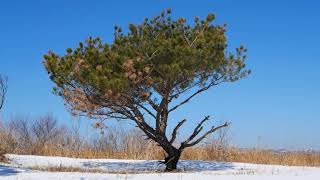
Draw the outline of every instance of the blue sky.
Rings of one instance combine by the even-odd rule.
[[[224,84],[205,93],[190,103],[171,117],[174,122],[184,118],[188,119],[187,130],[205,115],[211,115],[216,123],[227,120],[232,122],[230,133],[234,143],[241,146],[255,146],[258,142],[266,147],[281,148],[315,148],[320,149],[320,92],[319,73],[320,27],[320,2],[314,0],[304,1],[279,1],[275,0],[263,1],[246,0],[240,1],[224,0],[182,1],[165,1],[155,0],[135,1],[61,0],[49,1],[37,0],[21,1],[0,1],[0,72],[9,76],[9,91],[7,101],[1,117],[5,119],[18,115],[38,116],[50,112],[56,116],[61,123],[69,124],[73,121],[63,106],[63,101],[51,93],[52,85],[42,65],[42,57],[49,49],[62,54],[67,47],[73,47],[90,36],[99,36],[108,42],[112,41],[114,25],[119,25],[126,29],[128,24],[142,22],[143,18],[157,15],[164,9],[171,7],[175,17],[185,17],[190,20],[195,16],[205,17],[209,12],[216,13],[217,23],[228,23],[228,36],[230,48],[243,44],[248,48],[248,66],[253,72],[250,77],[235,83]]]

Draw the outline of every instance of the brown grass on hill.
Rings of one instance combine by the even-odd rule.
[[[143,135],[140,131],[133,129],[129,131],[125,131],[121,128],[115,129],[110,128],[104,133],[99,136],[91,137],[81,137],[78,129],[70,129],[58,125],[55,119],[50,116],[45,116],[33,121],[22,119],[16,119],[12,120],[7,123],[0,123],[0,160],[6,160],[1,155],[6,153],[21,154],[56,156],[83,158],[105,158],[128,159],[151,159],[160,160],[164,158],[164,153],[158,146],[151,142],[144,140]],[[269,150],[255,149],[239,149],[228,144],[226,131],[220,131],[217,137],[207,139],[206,143],[198,146],[187,149],[182,155],[181,159],[196,160],[209,160],[218,161],[237,162],[297,166],[316,166],[320,167],[320,153],[314,152],[277,152]]]

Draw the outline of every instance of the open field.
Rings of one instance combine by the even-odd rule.
[[[107,131],[103,135],[95,136],[81,136],[78,130],[73,130],[57,124],[56,120],[50,116],[45,116],[35,120],[19,119],[14,119],[5,123],[0,123],[0,136],[1,142],[0,147],[0,160],[2,159],[1,154],[17,154],[32,155],[51,156],[68,157],[90,159],[123,159],[146,160],[162,160],[164,157],[164,151],[154,143],[149,141],[145,141],[141,132],[137,129],[132,129],[127,131],[121,127],[117,127]],[[320,152],[312,151],[282,151],[259,149],[244,149],[238,148],[232,145],[228,137],[228,131],[219,131],[216,136],[208,137],[203,144],[187,149],[182,153],[181,159],[186,160],[200,160],[213,161],[234,162],[279,165],[294,166],[307,166],[320,167]],[[45,131],[40,131],[46,127],[50,127]]]
[[[227,179],[248,180],[260,179],[277,180],[290,180],[301,179],[316,180],[320,178],[320,168],[313,167],[268,165],[263,165],[244,163],[230,163],[211,161],[203,161],[183,160],[179,162],[178,167],[179,171],[175,173],[160,173],[165,167],[154,160],[131,160],[109,159],[83,159],[59,157],[30,156],[26,155],[11,155],[6,155],[11,162],[8,164],[2,164],[0,167],[0,179],[87,179],[143,179],[188,179],[192,180],[213,179],[223,180]],[[73,168],[74,172],[62,172]],[[40,168],[48,171],[39,171]]]

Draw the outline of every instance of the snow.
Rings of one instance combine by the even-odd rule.
[[[209,161],[191,161],[183,160],[178,163],[179,173],[160,173],[165,167],[154,160],[131,160],[109,159],[83,159],[60,157],[52,157],[8,154],[7,156],[10,160],[10,164],[4,164],[0,165],[0,179],[29,180],[56,179],[78,179],[82,180],[87,179],[97,179],[114,180],[119,179],[142,180],[155,180],[159,179],[178,180],[204,180],[208,179],[227,180],[298,180],[306,179],[311,180],[320,180],[320,168],[312,167],[293,167],[273,165],[263,165],[243,163],[229,163]],[[40,167],[70,167],[83,169],[85,171],[98,169],[100,173],[63,172],[49,172],[32,170],[29,168],[37,168]]]

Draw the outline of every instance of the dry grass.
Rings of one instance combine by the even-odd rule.
[[[106,171],[96,168],[86,168],[70,167],[61,166],[59,167],[46,167],[34,166],[29,168],[27,169],[29,169],[41,171],[56,172],[74,172],[97,173],[107,173]]]
[[[320,167],[320,153],[316,152],[305,152],[301,151],[291,152],[279,152],[268,150],[262,150],[248,149],[244,150],[237,148],[231,148],[212,150],[205,147],[196,147],[198,148],[189,149],[183,154],[182,159],[199,160],[212,160],[216,161],[237,162],[247,163],[264,164],[278,165],[295,166],[307,166]]]
[[[301,151],[293,152],[276,152],[269,150],[248,150],[230,149],[229,151],[230,155],[227,161],[238,162],[252,163],[263,164],[282,165],[295,166],[309,166],[320,167],[320,153],[314,152],[305,152]]]
[[[6,135],[6,134],[1,133],[1,130],[0,132],[0,141],[1,139],[0,144],[0,162],[6,162],[4,163],[8,162],[8,160],[4,155],[9,152],[8,150],[10,149],[4,141],[5,140],[9,138]]]
[[[57,125],[56,121],[50,116],[45,116],[33,121],[22,119],[15,119],[5,124],[0,124],[0,160],[5,161],[4,153],[57,156],[94,159],[97,158],[136,159],[150,159],[159,160],[164,158],[164,154],[160,147],[156,146],[154,143],[145,141],[142,132],[135,130],[126,131],[122,129],[109,129],[106,133],[94,138],[85,138],[80,136],[79,130],[73,130]],[[226,131],[218,133],[218,137],[208,139],[206,143],[199,146],[187,149],[182,155],[181,159],[196,160],[208,160],[234,162],[238,162],[296,166],[320,166],[320,153],[312,152],[286,152],[282,153],[268,150],[254,149],[245,150],[230,146],[226,137]],[[64,169],[54,169],[52,170],[61,171]]]
[[[142,174],[157,173],[164,173],[163,171],[152,169],[145,171],[142,172],[138,170],[121,170],[123,171],[115,170],[111,171],[109,170],[105,170],[97,168],[90,168],[72,167],[61,166],[59,167],[44,167],[35,166],[27,168],[30,169],[39,171],[56,172],[72,172],[91,173],[100,173],[119,174],[137,174],[144,173]],[[184,172],[186,171],[180,170],[176,170],[169,173],[179,173]]]
[[[0,162],[2,162],[7,163],[8,161],[8,159],[3,155],[7,152],[3,151],[0,147]]]
[[[79,149],[81,150],[65,149],[60,149],[55,147],[57,146],[53,145],[50,145],[45,148],[40,152],[42,153],[35,153],[35,155],[55,156],[66,157],[80,158],[89,159],[99,159],[103,158],[112,159],[126,159],[143,160],[148,159],[146,160],[162,159],[163,157],[163,153],[161,149],[157,147],[153,144],[148,144],[148,145],[144,150],[132,149],[117,150],[107,149],[92,149],[89,147]]]

